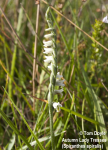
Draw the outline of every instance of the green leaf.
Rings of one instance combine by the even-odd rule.
[[[100,123],[96,121],[83,115],[69,109],[63,108],[65,107],[60,107],[60,109],[61,109],[68,112],[77,116],[90,122],[95,124],[99,124]]]
[[[29,130],[36,141],[41,150],[44,150],[43,146],[41,144],[36,136],[33,132],[29,125],[28,124],[23,116],[23,113],[22,115],[18,108],[15,104],[13,100],[9,97],[9,98],[16,109],[22,118],[28,129]],[[5,89],[4,89],[8,96],[9,96],[9,95]]]
[[[8,120],[8,118],[2,110],[0,108],[0,113],[3,118],[8,124],[12,129],[23,141],[28,147],[30,150],[34,150],[31,146],[26,139],[19,131],[15,126],[9,118]]]
[[[105,123],[102,111],[100,105],[98,98],[95,93],[90,83],[86,73],[83,68],[82,64],[80,62],[81,66],[81,70],[86,84],[88,91],[89,94],[92,99],[93,102],[95,106],[97,114],[96,112],[96,116],[99,123],[100,132],[105,132],[106,134],[102,136],[102,138],[107,140],[107,142],[105,142],[106,149],[108,149],[108,142],[107,131],[105,125]]]

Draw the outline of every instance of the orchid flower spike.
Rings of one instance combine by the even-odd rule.
[[[59,103],[55,102],[53,104],[54,110],[55,108],[57,112],[60,112],[60,107],[62,107],[62,105],[58,102]]]
[[[108,23],[108,17],[107,16],[103,18],[102,22],[104,23]]]

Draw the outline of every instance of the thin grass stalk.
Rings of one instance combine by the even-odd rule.
[[[15,44],[14,53],[12,59],[11,73],[10,73],[12,78],[14,78],[14,74],[15,66],[16,58],[17,50],[17,46]],[[12,80],[10,78],[9,85],[9,97],[13,98],[12,97]]]
[[[83,135],[83,139],[85,139],[84,130],[85,132],[84,127],[84,121],[82,117],[82,127]],[[85,99],[83,99],[82,108],[82,115],[84,115],[85,102]],[[84,142],[84,145],[86,145],[86,142]],[[85,149],[86,150],[87,150],[86,146]]]
[[[23,80],[23,74],[21,70],[22,63],[22,60],[23,52],[21,49],[19,52],[18,50],[19,56],[19,63],[21,66],[19,66],[19,85],[22,86]],[[19,36],[20,34],[20,32],[19,32],[21,28],[22,21],[23,17],[23,9],[21,6],[19,13],[18,26],[17,30],[18,34]],[[20,100],[20,95],[19,98]]]
[[[6,45],[7,44],[2,45],[4,46],[4,50],[6,63],[6,67],[9,72],[9,68],[8,55]],[[7,74],[5,89],[6,87],[6,89],[9,88],[8,82],[8,78],[9,78]],[[4,32],[4,27],[3,20],[1,17],[1,23],[2,29]],[[3,40],[5,44],[6,43],[5,36],[3,36]],[[7,115],[9,111],[9,105],[7,105]],[[2,102],[5,96],[5,92],[4,95],[2,99]]]
[[[40,4],[38,4],[37,7],[37,12],[36,25],[36,32],[35,41],[34,54],[34,58],[36,58],[37,50],[37,35],[38,31],[39,19],[39,12]],[[33,66],[33,96],[35,96],[35,90],[36,92],[35,87],[35,78],[36,72],[35,74],[36,70],[36,59],[34,59]],[[38,111],[38,101],[36,101],[36,114]],[[34,98],[33,109],[34,111],[35,109],[35,100]]]
[[[6,44],[4,44],[4,49],[5,57],[7,70],[9,71],[9,67],[8,56],[6,46]],[[4,30],[3,23],[3,21],[2,24],[2,30]],[[6,42],[5,39],[5,35],[4,38],[4,43]],[[2,21],[2,19],[0,20]]]
[[[94,105],[94,119],[97,120],[96,117],[97,119],[96,112],[97,114],[96,110],[96,107]],[[98,133],[99,132],[98,127],[99,126],[95,125],[96,130],[94,130]],[[97,139],[100,139],[99,136],[100,135],[97,135]],[[99,143],[100,145],[100,140]],[[101,148],[99,149],[101,150]]]

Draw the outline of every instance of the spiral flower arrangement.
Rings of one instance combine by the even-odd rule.
[[[50,81],[49,88],[48,101],[49,105],[51,104],[52,106],[52,103],[54,108],[56,108],[55,105],[58,105],[52,102],[54,101],[52,101],[53,99],[54,94],[61,94],[62,97],[63,88],[62,90],[62,88],[58,90],[55,90],[54,88],[56,85],[62,87],[64,87],[64,80],[61,80],[62,76],[59,72],[57,74],[57,50],[56,41],[56,37],[55,28],[54,30],[53,25],[50,12],[50,10],[49,6],[46,12],[46,18],[49,28],[44,31],[51,32],[49,33],[44,36],[45,40],[44,42],[43,40],[44,46],[44,52],[42,53],[46,54],[44,62],[50,63],[48,67],[49,70],[51,70]],[[60,107],[61,105],[58,102],[58,104]]]
[[[55,90],[55,86],[65,87],[64,86],[64,80],[61,80],[62,76],[59,72],[57,74],[57,67],[58,69],[57,62],[57,50],[56,41],[56,37],[55,28],[54,30],[53,25],[50,12],[50,10],[49,6],[46,12],[46,18],[48,25],[49,28],[44,31],[51,32],[49,33],[44,36],[45,40],[44,42],[43,40],[44,46],[44,50],[45,58],[47,58],[43,61],[49,63],[48,69],[51,70],[50,78],[49,89],[48,97],[49,111],[50,125],[51,137],[52,145],[52,149],[54,149],[54,142],[53,125],[53,114],[52,111],[53,113],[52,105],[57,111],[58,112],[60,111],[60,107],[62,107],[62,106],[59,102],[57,103],[58,102],[53,102],[54,93],[55,94],[61,94],[62,97],[63,88],[62,90],[62,88],[58,90]]]

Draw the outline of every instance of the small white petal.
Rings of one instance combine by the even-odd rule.
[[[63,86],[65,86],[64,81],[66,80],[57,80],[56,83],[56,85],[61,86],[65,87]]]
[[[63,90],[64,89],[60,89],[58,90],[54,90],[54,94],[61,94],[61,96],[63,96],[63,92],[62,94]]]
[[[56,78],[60,79],[64,76],[60,75],[60,73],[59,71],[56,76]]]
[[[62,93],[63,91],[63,89],[58,89],[60,90],[54,90],[54,93]]]
[[[52,70],[52,62],[48,67],[49,70]]]
[[[57,112],[60,112],[60,107],[62,107],[62,105],[58,102],[59,103],[55,102],[53,104],[54,110],[55,108]]]
[[[53,42],[51,41],[43,41],[45,47],[50,46],[54,45],[53,44]]]
[[[53,36],[52,32],[51,34],[44,35],[45,38],[49,38]]]
[[[103,18],[102,22],[107,23],[108,23],[108,17],[107,16]]]
[[[53,61],[53,57],[51,56],[44,56],[47,58],[43,61],[45,62],[49,62]]]
[[[52,62],[48,67],[48,69],[52,71]],[[58,66],[57,67],[58,69]]]
[[[46,54],[53,53],[53,48],[44,48],[45,52],[42,52]]]
[[[45,29],[45,31],[50,31],[54,29],[55,28],[47,28],[49,29]]]

